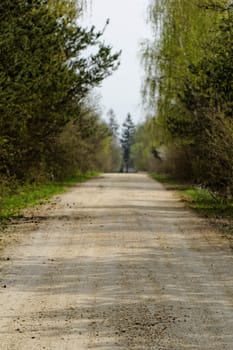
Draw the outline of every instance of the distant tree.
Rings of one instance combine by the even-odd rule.
[[[123,153],[123,160],[125,169],[127,173],[128,173],[131,160],[131,145],[132,147],[135,131],[135,126],[132,120],[132,118],[129,112],[123,125],[122,133],[120,141]]]
[[[111,130],[112,134],[113,137],[117,139],[118,138],[118,134],[119,126],[117,122],[115,113],[113,109],[110,109],[107,113],[107,117],[109,118],[109,122],[108,124]]]
[[[119,134],[118,129],[119,131],[119,126],[115,113],[113,109],[111,109],[107,112],[108,122],[109,123],[107,123],[110,135],[110,142],[108,156],[108,165],[105,169],[109,172],[118,172],[120,169],[122,161],[121,152],[121,148],[119,142]]]

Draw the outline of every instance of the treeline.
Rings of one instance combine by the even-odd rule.
[[[138,128],[136,143],[134,147],[134,154],[141,168],[155,168],[161,171],[170,173],[180,178],[191,180],[208,188],[226,197],[233,196],[233,57],[233,6],[231,2],[226,0],[152,0],[149,13],[154,35],[154,40],[145,42],[143,46],[143,60],[146,72],[143,93],[144,101],[147,105],[149,111],[147,121]]]
[[[0,172],[1,182],[9,183],[9,179],[21,182],[34,182],[63,178],[71,175],[77,171],[96,170],[112,170],[111,154],[114,144],[111,128],[101,120],[98,109],[90,98],[90,91],[116,70],[119,64],[120,53],[112,53],[111,47],[104,43],[102,38],[103,32],[96,31],[94,27],[89,29],[79,26],[82,10],[81,1],[71,0],[1,0],[0,5]]]

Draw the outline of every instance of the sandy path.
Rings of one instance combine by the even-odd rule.
[[[233,259],[227,241],[210,231],[204,221],[196,217],[179,202],[171,192],[165,191],[163,187],[142,174],[118,174],[104,176],[77,187],[57,198],[40,212],[40,217],[34,218],[39,224],[26,235],[22,235],[15,244],[5,249],[1,260],[0,291],[0,350],[31,350],[35,349],[78,350],[88,349],[105,350],[115,349],[176,350],[233,350]],[[26,222],[18,226],[19,236],[28,227]]]

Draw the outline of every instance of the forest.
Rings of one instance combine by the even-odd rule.
[[[139,169],[152,171],[156,170],[193,183],[200,185],[225,198],[232,198],[233,192],[233,116],[232,112],[233,100],[233,1],[223,0],[151,0],[149,8],[149,20],[153,33],[153,40],[144,41],[141,48],[142,52],[142,60],[145,71],[145,77],[142,90],[143,101],[147,111],[147,116],[145,122],[138,126],[132,151],[135,162]]]

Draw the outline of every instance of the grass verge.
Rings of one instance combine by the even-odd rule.
[[[150,175],[154,179],[164,184],[167,189],[174,190],[178,191],[182,198],[189,207],[193,209],[200,214],[212,218],[228,218],[233,219],[233,201],[227,201],[220,197],[215,195],[210,191],[206,189],[187,183],[178,182],[177,180],[167,175],[161,174],[156,174],[154,173]]]
[[[233,201],[227,201],[205,189],[195,186],[189,183],[183,183],[167,175],[161,174],[154,174],[150,174],[152,178],[164,184],[165,187],[169,190],[174,190],[178,192],[180,196],[188,207],[192,209],[200,215],[204,217],[208,218],[209,223],[229,240],[231,248],[233,249]]]
[[[45,202],[53,196],[65,192],[66,189],[73,186],[74,184],[83,182],[92,178],[99,174],[95,172],[88,172],[84,174],[78,174],[74,176],[63,181],[56,182],[52,181],[42,184],[26,184],[18,188],[13,194],[3,195],[0,199],[0,223],[4,223],[11,217],[16,215],[20,215],[22,210],[28,207],[32,207]]]

